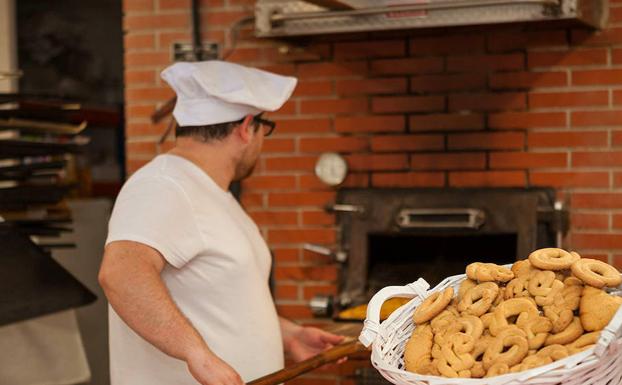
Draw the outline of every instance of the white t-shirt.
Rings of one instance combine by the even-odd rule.
[[[158,250],[168,262],[161,275],[163,280],[176,304],[203,337],[212,351],[236,370],[246,382],[281,369],[283,365],[282,341],[278,318],[268,283],[271,261],[269,250],[257,227],[230,193],[224,191],[205,173],[193,163],[181,157],[166,154],[158,156],[137,172],[126,182],[117,198],[110,221],[107,243],[120,240],[129,240],[139,242]],[[139,336],[109,307],[111,385],[181,385],[198,383],[190,374],[185,363],[164,354]]]

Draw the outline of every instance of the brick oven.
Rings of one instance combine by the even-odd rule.
[[[609,25],[601,31],[564,25],[530,24],[363,33],[280,40],[255,39],[251,28],[243,30],[229,60],[297,77],[301,80],[292,99],[272,117],[278,122],[275,134],[266,141],[263,156],[254,176],[242,184],[242,202],[262,230],[275,256],[275,295],[280,314],[305,322],[328,322],[313,317],[307,302],[317,294],[338,295],[340,278],[351,271],[332,258],[303,249],[306,243],[338,249],[342,243],[341,214],[328,213],[324,207],[345,200],[346,190],[415,190],[494,189],[518,191],[543,191],[549,202],[563,201],[569,214],[569,228],[562,240],[564,246],[622,267],[622,123],[622,0],[610,0]],[[131,173],[173,142],[157,143],[168,122],[152,125],[148,116],[173,94],[159,78],[159,71],[171,62],[171,43],[191,41],[190,0],[124,0],[127,169]],[[203,38],[230,48],[229,25],[253,13],[254,0],[203,0],[202,4]],[[346,158],[350,171],[343,185],[333,189],[321,183],[314,174],[314,164],[322,152],[337,152]],[[354,359],[334,372],[316,373],[290,382],[296,384],[353,384],[353,371],[364,364]]]

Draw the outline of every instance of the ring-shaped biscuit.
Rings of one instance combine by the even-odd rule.
[[[458,305],[458,310],[463,313],[476,316],[478,317],[486,313],[490,308],[497,297],[499,292],[499,287],[493,282],[484,282],[472,288],[465,293],[464,296]]]
[[[543,248],[533,252],[528,256],[529,260],[534,267],[545,270],[555,270],[553,271],[568,269],[575,262],[581,258],[577,253],[570,253],[562,249],[556,248]]]
[[[545,345],[547,346],[557,344],[565,345],[573,342],[583,335],[584,330],[581,323],[579,317],[574,317],[573,321],[569,324],[567,328],[560,332],[555,334],[551,334],[546,338]]]
[[[517,327],[511,326],[501,331],[487,348],[483,358],[483,363],[486,370],[490,369],[494,364],[503,363],[511,367],[521,362],[527,356],[528,350],[528,342],[525,333]]]
[[[574,275],[587,284],[596,288],[611,287],[618,287],[622,282],[622,276],[618,270],[612,266],[604,262],[598,260],[585,258],[579,260],[572,264],[571,269]]]
[[[489,329],[492,335],[496,336],[504,329],[510,326],[507,319],[518,315],[518,320],[522,317],[536,318],[539,314],[538,309],[535,304],[526,298],[514,298],[501,303],[495,310],[493,319],[489,325]]]
[[[429,296],[415,311],[413,315],[413,321],[417,324],[421,324],[430,320],[442,312],[450,303],[453,297],[453,287],[449,287],[441,292],[436,292]]]

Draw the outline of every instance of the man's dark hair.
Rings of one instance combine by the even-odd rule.
[[[221,140],[230,135],[234,128],[243,121],[237,121],[235,122],[228,122],[210,125],[194,126],[185,126],[176,128],[176,137],[191,137],[202,142],[207,142],[215,140]]]
[[[210,125],[194,126],[182,126],[184,127],[177,126],[176,131],[176,137],[189,137],[202,142],[208,142],[216,140],[221,140],[229,136],[235,127],[241,124],[244,120],[244,118],[237,121],[214,124]],[[253,120],[250,124],[255,126],[255,130],[259,129],[259,124]]]

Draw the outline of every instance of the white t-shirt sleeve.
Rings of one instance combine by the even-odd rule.
[[[191,203],[181,187],[168,178],[159,176],[149,176],[130,180],[126,183],[117,197],[109,223],[108,236],[105,244],[122,240],[139,242],[153,248],[162,254],[166,261],[175,267],[180,268],[194,258],[204,247],[204,242],[196,222]]]

